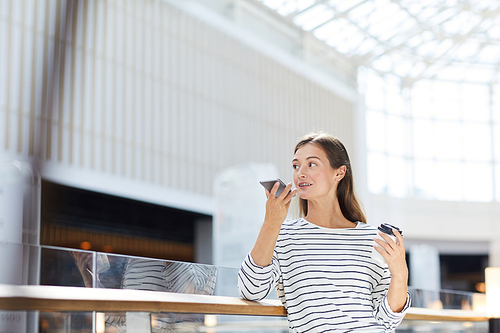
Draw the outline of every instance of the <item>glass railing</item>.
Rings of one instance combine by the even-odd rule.
[[[409,291],[412,296],[412,306],[415,307],[433,309],[450,309],[463,310],[486,311],[486,298],[485,294],[447,290],[431,291],[433,290],[425,290],[409,287]]]
[[[90,287],[114,289],[127,289],[208,295],[238,297],[237,282],[238,269],[208,265],[95,252],[42,246],[41,251],[40,285]],[[288,328],[286,318],[277,317],[273,318],[254,316],[186,314],[174,313],[151,314],[145,313],[96,313],[94,318],[87,313],[53,313],[45,312],[40,315],[41,326],[56,327],[61,320],[82,326],[81,330],[89,329],[94,321],[97,328],[105,328],[100,332],[141,332],[136,326],[145,320],[150,322],[152,332],[209,332],[235,330],[240,332],[242,327],[248,328],[247,332],[281,332]]]
[[[61,286],[112,289],[124,289],[205,295],[238,297],[237,284],[237,275],[238,269],[173,261],[43,246],[18,245],[2,243],[2,250],[13,254],[12,264],[16,262],[14,258],[25,258],[10,272],[22,279],[8,281],[4,278],[1,283],[30,285]],[[288,332],[286,317],[211,314],[189,313],[98,312],[58,312],[0,311],[1,318],[23,321],[27,323],[19,326],[13,325],[9,332],[68,332],[200,332]],[[422,308],[484,311],[484,294],[479,294],[450,291],[427,291],[410,288],[413,300],[412,306]],[[405,319],[396,331],[401,332],[488,332],[488,325],[487,321],[444,321],[410,320]],[[269,297],[277,299],[275,293]],[[3,326],[0,330],[7,331]]]
[[[180,293],[237,297],[237,269],[192,263],[138,257],[61,248],[41,246],[40,285],[89,287],[112,289],[125,289],[157,291]]]

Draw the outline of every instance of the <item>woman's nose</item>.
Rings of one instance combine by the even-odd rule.
[[[302,168],[300,168],[298,172],[298,177],[301,178],[305,178],[306,174],[305,176],[304,169]]]

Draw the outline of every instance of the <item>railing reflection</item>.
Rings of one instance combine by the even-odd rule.
[[[237,269],[192,263],[110,254],[42,246],[41,253],[41,285],[91,287],[113,289],[128,289],[222,296],[238,296],[236,280]]]

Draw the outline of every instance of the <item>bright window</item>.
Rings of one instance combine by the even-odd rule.
[[[380,76],[371,70],[362,67],[359,77],[360,90],[365,94],[366,111],[366,133],[368,153],[368,186],[371,193],[386,194],[396,197],[411,197],[437,200],[486,202],[495,200],[500,201],[500,87],[482,83],[455,82],[428,79],[417,81],[412,86],[401,88],[403,82],[397,77]]]

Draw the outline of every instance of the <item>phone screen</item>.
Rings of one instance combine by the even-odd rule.
[[[260,184],[266,188],[270,193],[272,189],[276,182],[279,182],[280,184],[278,189],[276,193],[276,197],[278,197],[282,192],[285,189],[286,185],[278,178],[279,179],[268,181],[261,181]]]

